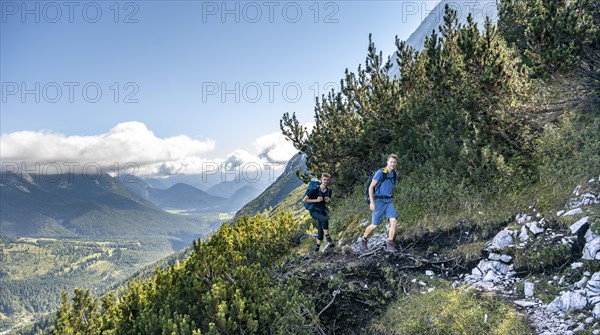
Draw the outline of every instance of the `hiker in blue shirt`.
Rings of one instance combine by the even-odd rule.
[[[307,190],[303,199],[303,202],[310,204],[309,211],[311,217],[317,220],[317,226],[318,232],[315,251],[319,251],[324,235],[326,237],[328,244],[332,242],[329,232],[328,210],[327,205],[331,200],[331,191],[328,187],[329,182],[331,177],[329,173],[323,171],[320,182],[320,186],[311,187]]]
[[[372,222],[366,229],[363,235],[359,239],[361,246],[364,250],[368,250],[368,237],[378,226],[383,221],[383,216],[387,217],[390,223],[390,229],[386,245],[387,252],[397,252],[397,246],[395,240],[394,242],[397,223],[397,213],[392,201],[393,192],[393,188],[396,182],[396,176],[395,167],[399,158],[394,154],[390,154],[387,158],[387,168],[379,169],[374,175],[368,189],[370,204],[369,204],[372,215]]]

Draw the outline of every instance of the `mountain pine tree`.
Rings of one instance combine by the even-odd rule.
[[[499,19],[498,26],[501,33],[509,43],[516,45],[523,55],[524,63],[532,68],[532,75],[539,77],[547,77],[555,72],[566,73],[578,71],[583,51],[587,45],[593,42],[594,35],[598,28],[593,16],[594,11],[598,5],[592,0],[506,0],[499,3]]]
[[[528,92],[527,72],[520,69],[520,56],[509,47],[488,19],[481,32],[471,16],[464,27],[458,23],[457,12],[447,6],[443,24],[426,39],[423,51],[419,53],[397,40],[397,56],[400,74],[390,77],[391,62],[385,62],[370,39],[364,68],[359,66],[357,73],[346,72],[340,92],[332,92],[317,103],[315,110],[315,127],[309,135],[294,116],[284,115],[281,121],[282,132],[296,147],[308,155],[308,167],[314,173],[325,170],[333,173],[336,185],[344,193],[363,181],[383,163],[388,153],[395,152],[400,155],[399,170],[406,174],[418,171],[429,174],[448,173],[459,181],[475,184],[486,178],[500,175],[509,178],[524,160],[518,158],[526,138],[527,128],[522,127],[524,117],[515,112],[515,104]]]

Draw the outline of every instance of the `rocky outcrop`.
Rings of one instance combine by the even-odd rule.
[[[556,213],[557,218],[574,217],[578,219],[564,232],[554,231],[543,216],[532,207],[529,208],[532,213],[526,213],[515,216],[516,227],[512,224],[497,234],[486,246],[483,252],[490,252],[470,273],[459,280],[456,284],[466,284],[484,291],[493,291],[513,299],[515,305],[525,310],[538,334],[573,334],[586,329],[593,330],[591,334],[600,334],[600,272],[581,272],[586,262],[593,268],[598,269],[596,261],[600,259],[600,235],[593,231],[593,212],[598,206],[591,206],[600,203],[600,198],[597,192],[581,190],[598,189],[598,181],[592,179],[585,187],[577,186],[573,192],[573,197],[564,208]],[[523,253],[530,248],[560,246],[561,244],[573,247],[577,244],[581,253],[581,261],[574,262],[568,267],[572,283],[568,283],[564,275],[560,278],[556,276],[548,282],[564,289],[547,305],[535,293],[538,280],[532,281],[527,278],[520,278],[514,270],[513,257],[508,253]],[[574,276],[579,272],[579,277]]]

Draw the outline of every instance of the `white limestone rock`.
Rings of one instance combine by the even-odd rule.
[[[547,307],[547,311],[555,313],[556,312],[564,312],[580,310],[586,307],[587,303],[587,298],[584,296],[576,292],[565,292],[560,296],[554,299]]]
[[[583,227],[589,223],[589,216],[586,216],[571,225],[570,228],[572,234],[577,234],[581,229]]]

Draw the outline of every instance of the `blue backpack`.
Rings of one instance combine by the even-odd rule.
[[[320,196],[322,196],[322,192],[320,190],[321,182],[317,180],[311,180],[309,183],[305,194],[314,189],[317,188],[319,189],[318,194]],[[309,210],[313,209],[314,203],[303,202],[305,209]]]
[[[365,197],[364,197],[366,204],[370,204],[369,188],[372,182],[374,175],[378,172],[376,171],[368,180],[366,184]],[[374,189],[374,195],[378,191],[381,186],[381,185],[387,178],[387,172],[385,168],[381,168],[382,174],[382,179],[376,185]],[[395,186],[395,184],[397,179],[397,175],[395,170],[392,170],[392,181]]]

